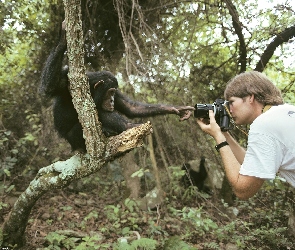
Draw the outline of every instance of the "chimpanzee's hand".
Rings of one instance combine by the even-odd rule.
[[[193,110],[195,110],[195,108],[190,106],[183,106],[175,108],[176,110],[176,114],[180,117],[180,121],[183,121],[189,119],[191,115]]]

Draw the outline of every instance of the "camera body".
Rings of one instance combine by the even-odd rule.
[[[217,124],[221,127],[221,131],[228,131],[230,128],[230,116],[227,111],[229,109],[228,104],[228,102],[223,100],[224,99],[216,99],[216,101],[212,104],[196,104],[195,106],[194,117],[197,118],[209,118],[209,110],[213,110]]]

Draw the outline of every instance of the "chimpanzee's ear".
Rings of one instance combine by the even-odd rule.
[[[95,89],[100,85],[104,83],[104,81],[103,80],[99,80],[98,82],[94,84],[94,89]]]

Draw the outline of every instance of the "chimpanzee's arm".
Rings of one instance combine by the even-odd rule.
[[[68,69],[62,69],[63,57],[67,47],[66,42],[64,23],[61,32],[61,36],[58,44],[51,52],[47,60],[43,69],[41,77],[41,81],[40,92],[45,95],[51,97],[58,95],[63,95],[68,91],[67,87],[68,83],[67,77]]]
[[[161,104],[148,104],[135,101],[131,100],[126,96],[122,94],[119,90],[117,90],[115,96],[115,109],[130,118],[141,117],[147,117],[159,115],[170,114],[176,114],[180,116],[180,120],[185,120],[189,118],[191,114],[191,111],[194,110],[194,107],[188,106],[173,106]]]

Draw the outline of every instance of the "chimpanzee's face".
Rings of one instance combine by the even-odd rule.
[[[106,111],[113,112],[114,110],[114,101],[116,90],[116,88],[111,88],[109,89],[108,89],[103,99],[102,105],[102,109]]]

